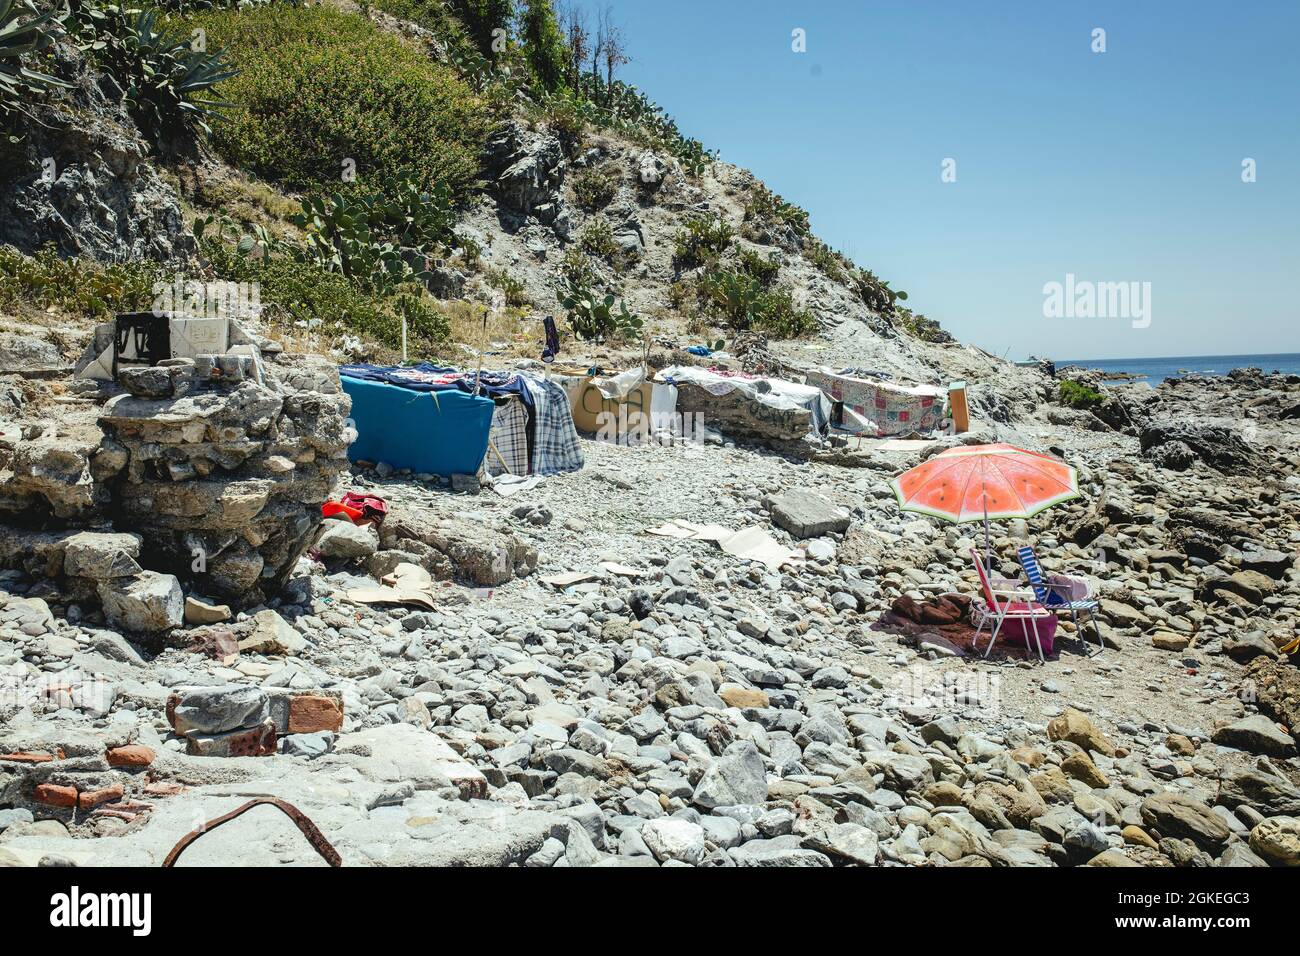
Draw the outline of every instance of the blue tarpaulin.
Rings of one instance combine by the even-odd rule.
[[[384,382],[351,377],[345,373],[341,377],[343,388],[353,399],[351,416],[359,436],[349,449],[349,458],[354,461],[386,462],[397,469],[407,468],[416,473],[430,473],[445,476],[476,473],[486,452],[494,405],[490,398],[468,394],[453,388],[434,391],[417,391]]]

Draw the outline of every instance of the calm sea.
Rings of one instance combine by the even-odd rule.
[[[1224,375],[1233,369],[1253,366],[1268,372],[1276,371],[1285,373],[1300,374],[1300,353],[1169,357],[1121,359],[1079,359],[1056,361],[1057,368],[1074,365],[1110,372],[1125,372],[1156,385],[1167,378],[1181,377],[1188,374],[1211,375]]]

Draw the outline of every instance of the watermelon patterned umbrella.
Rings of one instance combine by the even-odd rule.
[[[989,552],[988,519],[1028,518],[1054,505],[1079,496],[1076,469],[1058,458],[1003,443],[983,445],[961,446],[948,449],[896,477],[890,484],[896,496],[901,510],[927,514],[957,523],[984,519],[986,564]]]

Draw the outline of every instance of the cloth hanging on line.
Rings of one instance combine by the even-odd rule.
[[[529,445],[528,411],[521,401],[509,400],[497,405],[492,419],[486,463],[488,473],[493,476],[505,473],[518,476],[528,475],[530,462]]]
[[[533,431],[532,472],[538,476],[580,470],[584,463],[579,437],[574,423],[567,393],[556,382],[523,374],[522,378],[531,393],[534,408]]]

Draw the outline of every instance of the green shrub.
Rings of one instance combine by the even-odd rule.
[[[1072,380],[1062,380],[1059,386],[1059,395],[1061,403],[1073,408],[1087,409],[1099,406],[1104,402],[1104,395],[1094,388]]]
[[[906,307],[895,305],[894,324],[914,337],[931,343],[944,344],[955,341],[952,335],[943,329],[936,320],[931,319],[921,314],[913,312]]]
[[[754,250],[746,248],[739,253],[740,270],[750,277],[758,281],[763,288],[770,287],[775,280],[779,272],[780,266],[775,256],[765,256]]]
[[[792,338],[810,333],[818,327],[811,313],[796,306],[789,290],[781,286],[766,290],[758,279],[743,273],[726,270],[716,270],[703,277],[699,286],[701,294],[728,326],[738,331],[759,330],[780,338]]]
[[[862,300],[868,307],[879,314],[888,316],[893,314],[898,300],[905,300],[909,297],[905,291],[891,289],[888,283],[880,279],[868,269],[858,269],[852,278]]]
[[[560,275],[563,282],[575,284],[581,287],[585,287],[595,285],[598,279],[595,265],[590,256],[585,253],[579,245],[575,244],[567,249],[561,261]]]
[[[236,105],[229,120],[214,129],[213,143],[234,164],[295,188],[339,187],[346,160],[353,160],[358,178],[379,187],[394,176],[409,174],[422,183],[443,183],[457,200],[467,194],[479,169],[478,155],[490,128],[484,104],[452,69],[435,63],[396,37],[384,34],[363,18],[320,5],[296,9],[272,5],[245,10],[217,11],[189,18],[187,26],[206,30],[209,44],[227,45],[240,74],[222,84],[219,93]]]
[[[494,34],[497,30],[508,32],[514,13],[513,0],[450,0],[451,10],[482,55],[491,58],[494,53],[493,48]]]
[[[808,212],[795,205],[787,202],[761,182],[756,182],[749,192],[745,206],[744,220],[748,223],[755,223],[771,226],[789,227],[800,240],[808,237],[811,233]]]
[[[312,262],[283,257],[252,259],[240,254],[235,247],[214,237],[201,239],[201,247],[218,279],[260,283],[259,295],[267,322],[288,329],[319,320],[318,330],[327,336],[350,332],[398,349],[401,345],[401,316],[406,313],[408,348],[412,353],[433,355],[446,348],[450,336],[449,321],[431,298],[414,288],[400,289],[396,295],[382,296],[359,287],[339,273],[327,271]]]
[[[119,312],[138,311],[151,308],[155,297],[154,284],[166,280],[160,265],[150,261],[138,261],[116,264],[102,264],[89,259],[61,258],[54,246],[47,246],[32,256],[24,255],[11,246],[0,246],[0,311],[13,312],[22,304],[44,310],[54,308],[98,321],[109,319]]]
[[[613,237],[613,231],[605,219],[597,217],[593,219],[585,226],[578,239],[578,245],[587,254],[598,259],[612,260],[619,248]]]
[[[730,248],[734,235],[732,228],[720,217],[695,216],[688,219],[675,237],[674,261],[679,265],[688,268],[715,262]]]
[[[639,336],[643,327],[643,320],[628,310],[625,301],[618,300],[618,309],[614,309],[616,296],[610,293],[602,297],[589,287],[568,280],[561,291],[561,303],[568,311],[568,321],[571,329],[577,337],[583,340],[604,340],[610,338],[635,338]]]
[[[805,253],[811,262],[825,275],[833,281],[844,284],[849,278],[843,257],[834,251],[824,242],[813,240],[805,247]]]
[[[525,56],[532,73],[542,89],[554,92],[563,86],[568,60],[567,49],[550,0],[523,0],[524,8],[520,15],[519,32]]]
[[[490,286],[503,294],[507,306],[518,307],[531,306],[532,302],[523,283],[502,269],[491,269],[486,273],[485,278]]]
[[[616,197],[618,186],[618,175],[608,167],[599,167],[585,170],[575,177],[573,185],[575,197],[580,206],[588,210],[599,210],[608,205]]]

